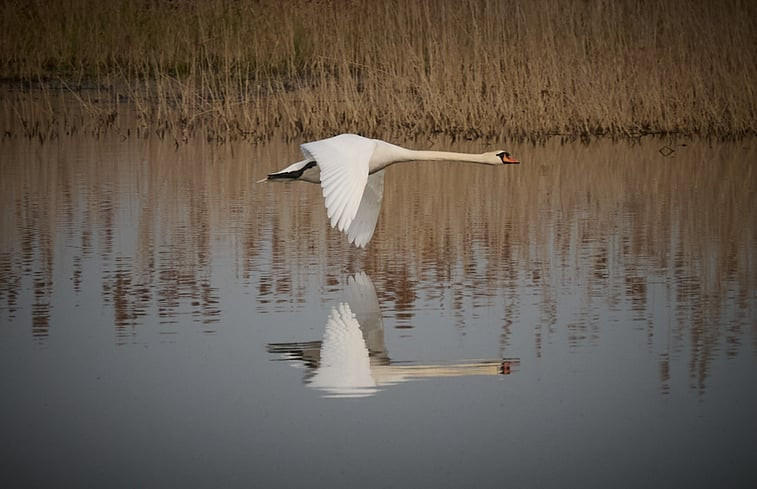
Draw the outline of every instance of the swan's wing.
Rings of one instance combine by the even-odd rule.
[[[383,320],[375,287],[369,276],[365,272],[360,272],[348,278],[346,287],[343,294],[344,299],[349,305],[360,324],[364,339],[370,355],[372,364],[380,363],[389,359],[385,343]]]
[[[355,246],[364,247],[371,239],[375,229],[380,211],[384,185],[384,175],[383,170],[368,176],[367,184],[363,193],[357,213],[354,218],[347,231],[348,238],[349,242],[354,242]]]
[[[327,213],[332,227],[336,227],[343,232],[349,228],[358,211],[368,178],[369,164],[375,145],[375,141],[348,133],[330,138],[301,145],[301,149],[306,158],[315,160],[320,168],[320,176]]]
[[[348,303],[340,303],[337,307],[333,308],[326,324],[321,349],[321,366],[348,366],[361,362],[368,354],[358,322]]]
[[[347,303],[342,303],[337,307],[332,309],[331,314],[327,322],[321,347],[320,365],[316,372],[310,380],[311,386],[328,392],[333,395],[342,396],[368,395],[374,393],[375,382],[371,374],[369,356],[359,324]]]
[[[371,279],[366,273],[361,271],[348,278],[346,287],[343,294],[346,301],[349,305],[352,312],[358,316],[372,314],[380,314],[380,308],[375,287]]]

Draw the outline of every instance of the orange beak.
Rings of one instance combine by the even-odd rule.
[[[499,154],[498,155],[502,161],[503,164],[518,164],[521,162],[520,161],[511,157],[509,153],[505,152]]]

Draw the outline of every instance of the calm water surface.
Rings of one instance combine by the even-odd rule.
[[[324,487],[750,487],[757,485],[757,241],[757,145],[754,140],[729,144],[659,141],[509,147],[525,164],[500,168],[450,163],[401,164],[387,170],[383,209],[374,239],[365,251],[350,247],[341,233],[329,230],[318,186],[252,182],[299,156],[296,144],[214,145],[81,138],[41,145],[5,139],[0,145],[1,236],[0,241],[0,421],[5,487],[300,487],[313,484]],[[454,150],[481,152],[481,144],[456,143]],[[441,149],[451,145],[424,141],[412,146]]]

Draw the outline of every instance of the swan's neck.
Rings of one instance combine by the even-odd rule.
[[[416,161],[451,161],[481,163],[488,163],[483,154],[476,154],[439,151],[415,150],[405,148],[381,141],[377,141],[377,145],[371,160],[371,172],[377,171],[383,169],[392,164],[401,162]]]
[[[406,161],[455,161],[481,163],[485,163],[483,155],[479,154],[462,153],[441,151],[408,150],[412,157],[408,160],[403,160]]]

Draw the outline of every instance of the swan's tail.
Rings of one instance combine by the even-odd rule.
[[[295,180],[301,177],[306,170],[316,166],[316,162],[314,161],[304,160],[299,162],[295,163],[284,169],[267,175],[267,177],[256,182],[257,183],[261,183],[270,180]]]
[[[276,179],[297,179],[301,177],[305,171],[311,168],[316,166],[316,161],[302,161],[304,162],[299,162],[281,171],[269,174],[267,179],[271,180]]]

